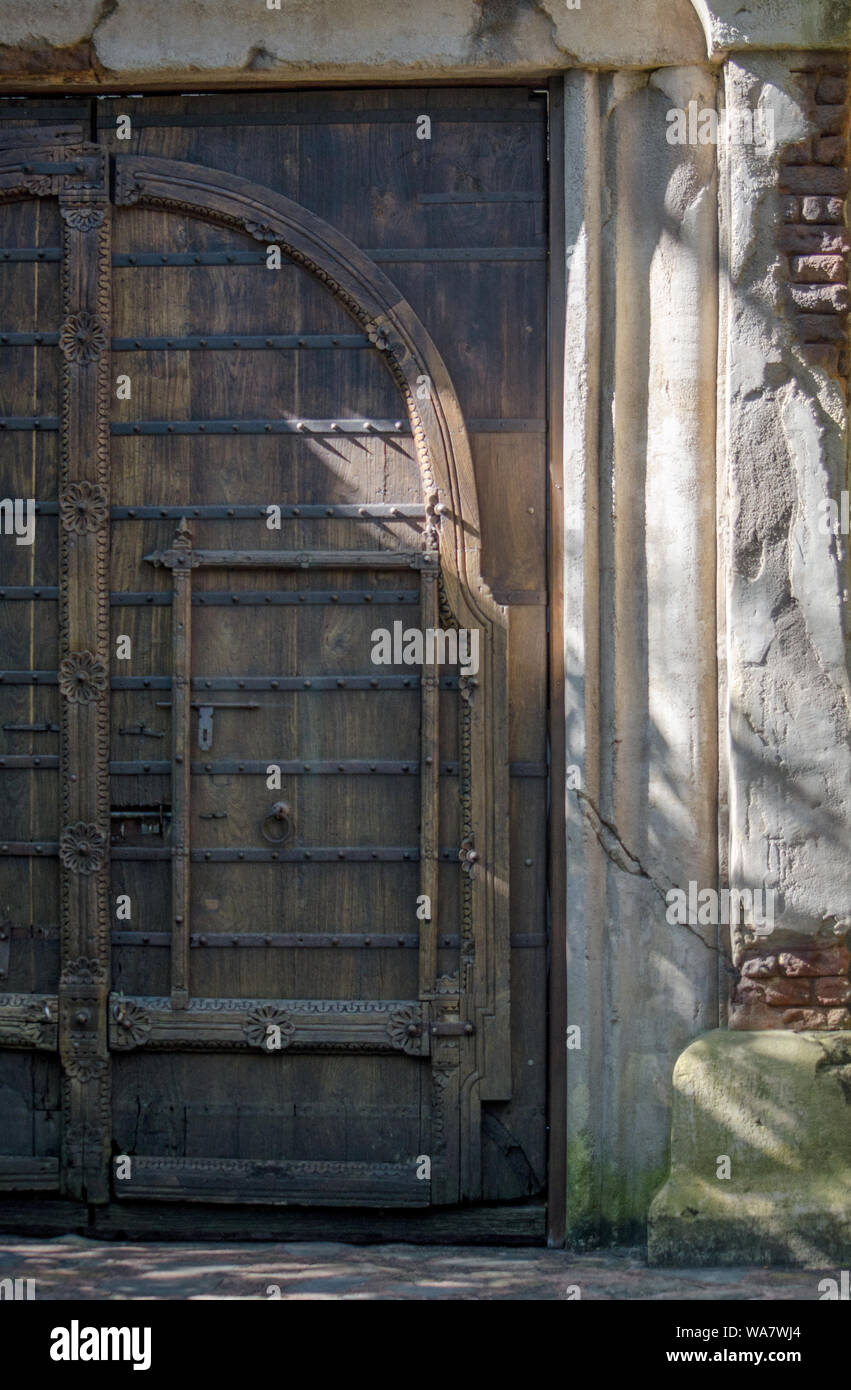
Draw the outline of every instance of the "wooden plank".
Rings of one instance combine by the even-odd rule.
[[[163,1158],[133,1154],[131,1174],[117,1189],[118,1196],[130,1200],[146,1199],[180,1201],[267,1204],[314,1204],[319,1201],[330,1206],[427,1206],[430,1200],[429,1181],[417,1180],[415,1155],[405,1164],[211,1158]]]
[[[65,1077],[62,1178],[64,1192],[94,1204],[109,1199],[109,1065],[106,1031],[109,949],[108,859],[109,841],[108,727],[108,506],[110,369],[108,343],[110,312],[110,214],[104,156],[93,147],[81,164],[82,176],[63,175],[59,195],[64,254],[62,273],[64,320],[60,337],[62,356],[62,479],[60,527],[62,570],[60,605],[62,641],[60,670],[63,831],[60,844],[62,891],[60,1010],[60,1050]]]

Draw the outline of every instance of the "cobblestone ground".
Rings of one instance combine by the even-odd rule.
[[[579,1285],[582,1300],[686,1300],[732,1301],[817,1300],[819,1279],[836,1271],[809,1271],[759,1268],[649,1269],[638,1249],[577,1254],[534,1248],[472,1248],[395,1245],[356,1246],[332,1243],[170,1244],[101,1242],[68,1235],[57,1239],[30,1240],[0,1237],[0,1278],[34,1278],[36,1299],[165,1299],[169,1300],[262,1299],[273,1297],[292,1300],[342,1299],[355,1300],[564,1300],[568,1285]]]

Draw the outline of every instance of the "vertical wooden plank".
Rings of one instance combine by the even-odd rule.
[[[420,896],[427,899],[429,916],[420,922],[419,951],[419,998],[430,998],[435,988],[437,970],[439,819],[439,666],[423,666],[421,678],[420,782],[421,812],[420,839]],[[430,633],[435,633],[440,624],[437,566],[433,570],[425,569],[421,572],[421,628],[426,642]]]
[[[75,175],[64,176],[59,196],[64,238],[62,353],[60,540],[60,656],[62,820],[61,846],[61,973],[59,989],[59,1043],[63,1074],[62,1184],[67,1194],[95,1203],[108,1201],[110,1144],[110,1086],[107,1044],[108,948],[109,743],[108,556],[110,216],[104,155],[84,145]]]
[[[173,627],[172,718],[173,744],[172,791],[172,901],[171,992],[172,1008],[179,1009],[187,1007],[189,996],[190,865],[190,773],[191,695],[192,545],[191,536],[185,519],[180,522],[174,542],[172,623]]]
[[[549,1245],[562,1247],[565,1239],[567,1106],[566,1037],[567,1020],[566,955],[566,774],[563,540],[564,517],[563,456],[564,326],[566,312],[564,186],[564,80],[559,77],[550,82],[550,235],[549,450],[549,583],[550,587],[549,720],[551,771],[549,838],[550,966],[549,989],[549,1107],[547,1235]]]

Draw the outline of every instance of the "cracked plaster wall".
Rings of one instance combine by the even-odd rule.
[[[788,307],[777,241],[781,215],[777,167],[782,148],[809,133],[794,79],[795,56],[756,55],[727,65],[727,105],[760,105],[774,112],[776,142],[774,150],[741,144],[729,147],[729,183],[726,471],[724,502],[727,561],[727,645],[730,779],[730,880],[739,885],[764,883],[776,889],[776,926],[769,947],[836,941],[851,927],[851,743],[851,700],[846,633],[848,576],[847,537],[830,538],[819,531],[819,503],[848,487],[846,405],[840,382],[807,361]]]

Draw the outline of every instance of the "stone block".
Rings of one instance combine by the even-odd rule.
[[[651,1204],[648,1227],[650,1264],[790,1264],[813,1268],[849,1265],[851,1254],[851,1037],[842,1033],[732,1032],[718,1030],[702,1036],[680,1055],[674,1073],[670,1177]],[[717,1178],[721,1156],[730,1158],[730,1178]]]

